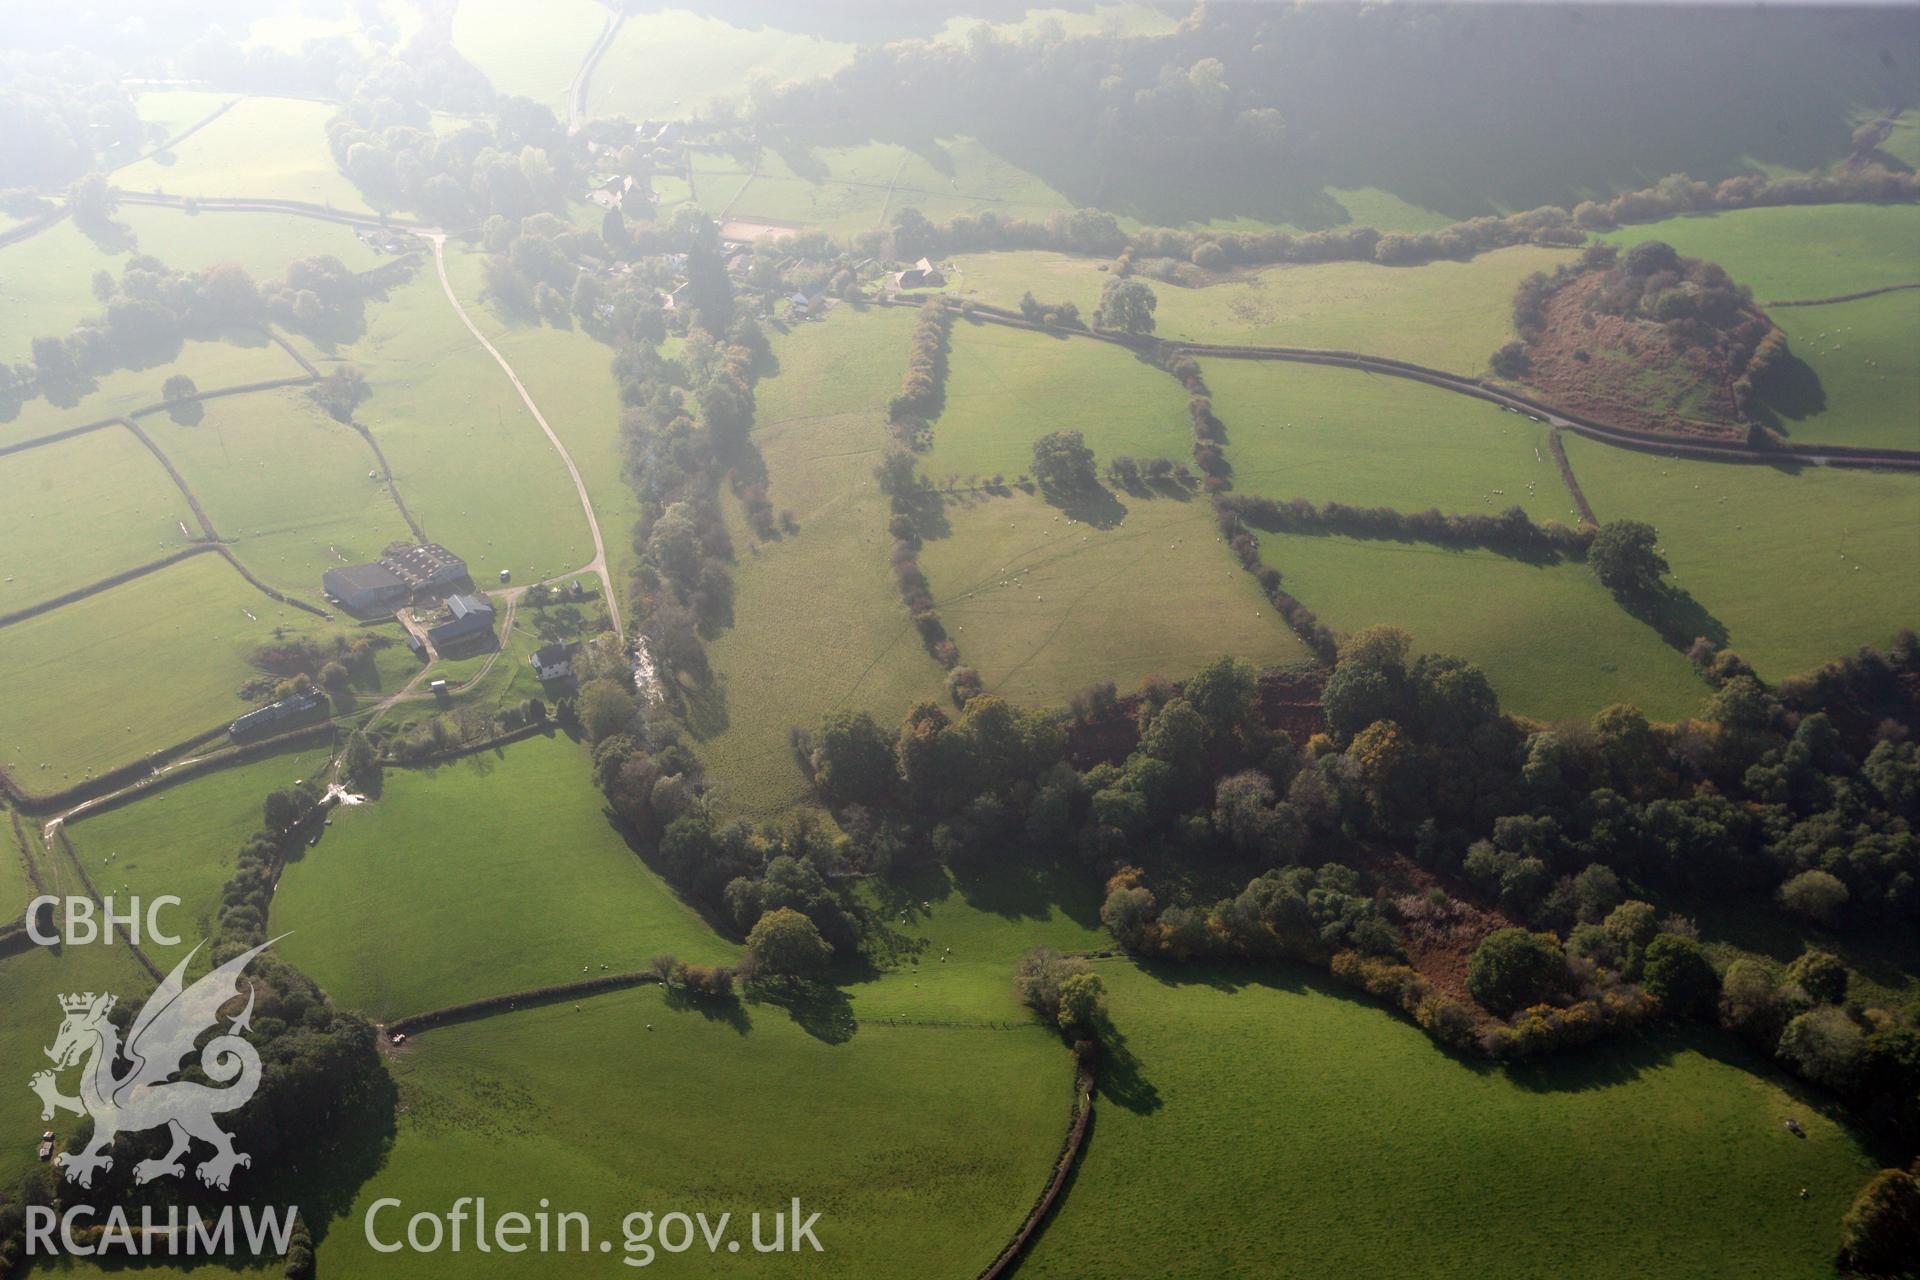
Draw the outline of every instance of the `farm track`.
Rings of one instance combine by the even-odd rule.
[[[1519,392],[1471,378],[1388,357],[1330,349],[1207,343],[1174,339],[1139,338],[1086,330],[1051,328],[976,303],[962,318],[1056,336],[1085,338],[1125,347],[1144,355],[1161,352],[1222,359],[1264,360],[1316,364],[1399,377],[1476,398],[1535,418],[1551,426],[1621,448],[1699,460],[1766,465],[1825,466],[1920,471],[1920,450],[1820,444],[1756,446],[1644,432],[1603,423],[1550,405]],[[872,305],[917,308],[923,299],[894,296],[870,299]]]
[[[571,577],[587,573],[596,574],[600,581],[616,639],[624,649],[624,629],[607,563],[603,536],[581,473],[565,446],[546,420],[520,378],[503,355],[483,334],[459,301],[446,269],[444,254],[445,233],[435,232],[428,237],[432,241],[436,268],[446,298],[466,328],[502,369],[528,410],[562,460],[570,476],[593,539],[595,556],[587,565],[559,577]]]

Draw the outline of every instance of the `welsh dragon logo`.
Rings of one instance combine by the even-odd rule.
[[[116,1027],[107,1019],[117,997],[87,993],[59,997],[65,1017],[53,1045],[45,1051],[55,1067],[35,1073],[28,1085],[43,1101],[42,1121],[52,1119],[57,1109],[93,1117],[93,1137],[84,1152],[55,1157],[68,1181],[89,1188],[95,1171],[113,1167],[108,1151],[117,1135],[167,1126],[173,1145],[163,1158],[140,1161],[133,1172],[138,1183],[185,1174],[184,1157],[194,1138],[214,1147],[214,1154],[197,1165],[196,1176],[209,1187],[228,1188],[234,1168],[252,1164],[249,1156],[234,1149],[231,1136],[214,1123],[214,1115],[242,1108],[258,1090],[263,1067],[255,1048],[242,1037],[252,1018],[254,999],[251,983],[242,993],[239,975],[269,942],[233,958],[188,987],[182,979],[198,948],[179,963],[148,999],[129,1029],[123,1049]],[[172,1079],[205,1031],[218,1025],[222,1007],[244,994],[247,1004],[225,1029],[199,1049],[199,1067],[216,1086]],[[81,1066],[78,1097],[60,1094],[56,1073]],[[114,1069],[124,1058],[128,1068],[117,1076]]]

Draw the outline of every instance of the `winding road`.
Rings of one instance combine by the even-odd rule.
[[[444,254],[445,232],[436,231],[426,234],[433,246],[436,269],[446,297],[466,328],[503,370],[528,410],[563,461],[570,475],[591,532],[595,555],[589,563],[552,581],[588,573],[596,574],[600,580],[616,639],[624,650],[624,627],[607,565],[603,536],[582,476],[566,447],[550,426],[521,380],[505,357],[481,332],[460,302],[451,284],[446,268]]]

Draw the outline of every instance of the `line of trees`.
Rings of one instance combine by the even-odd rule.
[[[1280,501],[1262,497],[1223,495],[1216,502],[1217,524],[1231,543],[1250,527],[1269,532],[1314,533],[1424,541],[1443,545],[1481,547],[1522,559],[1555,561],[1585,556],[1597,533],[1592,527],[1573,528],[1558,521],[1536,522],[1517,504],[1497,514],[1473,513],[1442,513],[1437,508],[1408,514],[1388,507],[1357,507],[1335,501],[1317,505],[1304,497]]]
[[[923,304],[910,337],[909,356],[900,391],[889,404],[889,422],[893,438],[874,473],[890,504],[889,533],[894,537],[889,557],[899,594],[926,649],[951,673],[959,668],[959,650],[936,611],[930,585],[917,560],[923,544],[922,526],[937,510],[940,499],[919,472],[918,454],[931,445],[931,422],[943,404],[952,315],[944,296],[934,296]]]

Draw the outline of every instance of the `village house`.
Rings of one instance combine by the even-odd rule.
[[[336,567],[323,573],[322,587],[326,597],[352,614],[368,614],[392,610],[420,593],[434,594],[457,586],[467,579],[467,563],[437,543],[416,544],[396,544],[376,563]]]
[[[309,686],[299,693],[248,713],[231,722],[228,729],[229,737],[235,741],[247,741],[267,737],[277,728],[304,717],[324,706],[325,700],[317,688]]]
[[[911,267],[895,274],[893,283],[895,288],[901,290],[919,288],[935,288],[944,287],[947,282],[945,275],[927,257],[922,257]]]
[[[543,646],[530,655],[529,662],[539,680],[544,682],[568,679],[572,676],[573,646],[565,643],[555,642]]]
[[[436,651],[479,643],[483,637],[492,638],[495,611],[484,597],[474,594],[457,594],[447,598],[445,618],[427,629],[426,638]],[[418,636],[412,636],[408,644],[417,652],[421,647]]]

